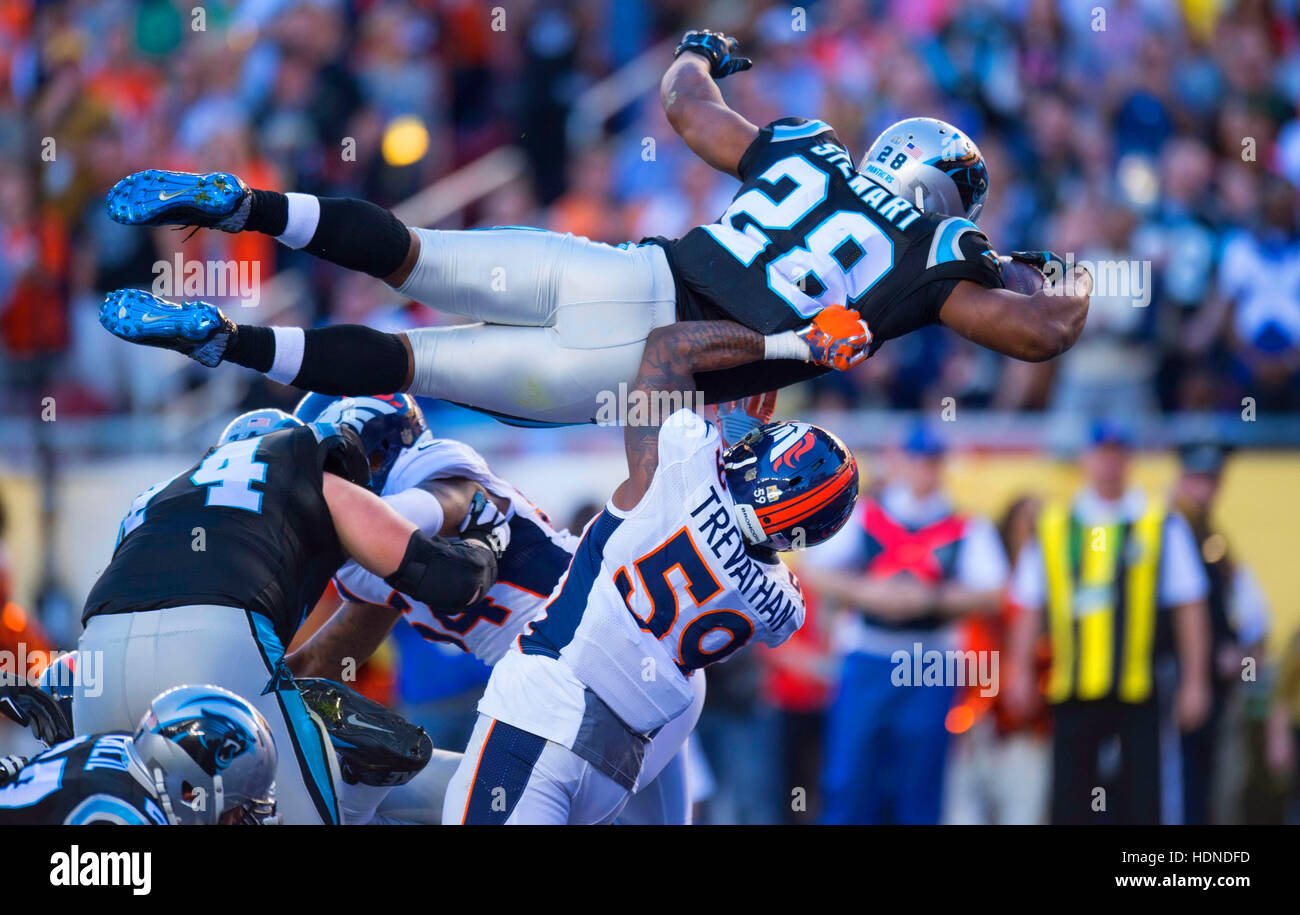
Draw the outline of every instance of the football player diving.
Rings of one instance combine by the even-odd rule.
[[[742,181],[722,218],[676,239],[650,238],[617,247],[527,227],[454,232],[411,227],[369,202],[249,188],[234,174],[142,171],[119,180],[106,198],[110,218],[129,225],[181,225],[263,233],[344,267],[373,274],[407,297],[477,323],[388,334],[354,324],[310,329],[237,325],[212,304],[174,304],[137,289],[111,292],[100,309],[101,324],[123,340],[177,350],[210,367],[226,361],[258,370],[279,381],[326,394],[379,394],[400,390],[440,398],[526,424],[593,422],[600,393],[633,381],[649,331],[676,321],[732,320],[764,335],[764,347],[750,364],[700,373],[695,382],[710,404],[756,395],[844,366],[817,364],[809,346],[845,310],[870,330],[872,352],[886,341],[936,322],[985,347],[1021,360],[1046,361],[1072,346],[1084,325],[1093,280],[1080,268],[1065,276],[1060,259],[1045,251],[1012,253],[1011,258],[1046,271],[1053,280],[1028,296],[1003,287],[1002,264],[975,222],[989,191],[988,173],[976,144],[954,126],[927,117],[902,120],[880,134],[857,166],[832,128],[821,121],[786,117],[760,128],[726,105],[715,81],[751,67],[730,37],[708,31],[687,32],[661,82],[662,101],[669,122],[691,150],[711,166]]]

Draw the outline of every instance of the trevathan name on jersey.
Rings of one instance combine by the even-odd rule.
[[[715,429],[689,410],[681,410],[662,427],[659,439],[659,464],[649,490],[632,511],[620,511],[612,502],[587,526],[570,567],[540,618],[519,640],[519,648],[502,658],[479,707],[480,712],[572,748],[585,706],[584,689],[590,689],[632,731],[647,735],[682,713],[694,698],[689,678],[694,671],[726,658],[754,639],[772,647],[783,643],[804,621],[804,600],[790,569],[774,557],[759,557],[747,550],[739,526],[729,518],[734,503],[721,478],[721,442]]]

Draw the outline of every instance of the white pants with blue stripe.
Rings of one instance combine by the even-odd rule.
[[[275,741],[278,759],[276,778],[277,809],[286,824],[336,824],[340,822],[339,790],[342,784],[336,759],[323,725],[307,708],[291,680],[277,683],[278,689],[267,690],[284,651],[267,620],[238,608],[218,606],[190,606],[90,618],[78,644],[81,652],[95,652],[100,683],[76,686],[73,715],[77,733],[133,731],[157,694],[178,685],[216,685],[247,699],[266,718]]]
[[[617,391],[619,382],[633,382],[649,331],[677,320],[674,280],[663,249],[652,244],[617,247],[570,235],[520,227],[473,231],[416,230],[422,247],[415,267],[397,291],[435,309],[482,323],[408,331],[415,362],[411,393],[445,399],[502,416],[538,423],[588,423],[596,416],[602,392]]]
[[[443,825],[601,825],[616,822],[628,825],[686,825],[690,823],[690,795],[686,760],[688,739],[699,718],[705,699],[705,682],[701,671],[692,680],[695,701],[681,714],[663,726],[648,743],[634,794],[569,748],[480,714],[461,762],[445,791]]]

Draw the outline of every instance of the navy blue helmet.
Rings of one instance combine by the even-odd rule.
[[[402,450],[412,445],[428,429],[423,413],[413,396],[400,394],[339,398],[322,409],[315,421],[350,427],[358,434],[370,468],[370,490],[382,494],[389,473]]]
[[[752,431],[722,455],[727,486],[735,502],[738,524],[750,544],[780,551],[803,548],[824,541],[837,532],[851,515],[858,493],[858,469],[852,454],[835,435],[808,423],[787,421],[766,424]]]

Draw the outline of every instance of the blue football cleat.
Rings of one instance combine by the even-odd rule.
[[[129,342],[177,351],[209,367],[214,367],[220,363],[229,339],[237,326],[215,306],[199,301],[180,303],[172,303],[143,290],[115,290],[106,296],[99,313],[99,321],[110,333]]]
[[[116,183],[106,196],[106,209],[114,221],[128,225],[150,226],[165,225],[208,227],[237,231],[241,226],[231,224],[232,217],[237,217],[242,203],[251,196],[248,187],[235,175],[218,172],[203,174],[150,169],[128,175]]]

